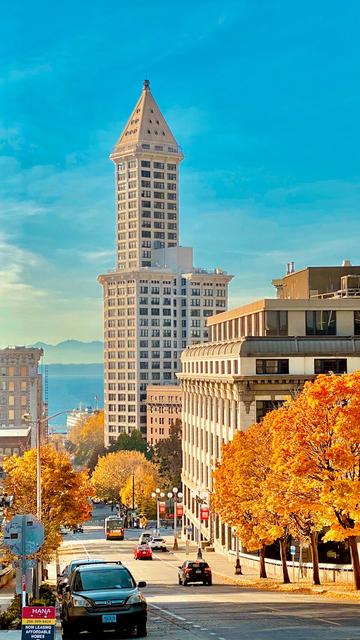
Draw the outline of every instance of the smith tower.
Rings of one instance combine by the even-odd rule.
[[[146,385],[151,384],[164,384],[175,383],[182,350],[190,344],[207,340],[206,317],[227,309],[227,286],[231,278],[219,269],[211,272],[193,267],[192,249],[179,246],[179,167],[183,154],[150,92],[149,81],[145,80],[142,93],[110,157],[115,166],[117,227],[116,232],[116,270],[98,277],[104,289],[104,339],[105,347],[104,370],[105,443],[109,444],[122,434],[137,428],[146,434]]]

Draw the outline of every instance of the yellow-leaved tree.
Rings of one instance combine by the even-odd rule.
[[[91,487],[86,472],[75,472],[67,453],[57,451],[47,444],[41,448],[41,493],[42,501],[41,520],[45,528],[45,542],[38,556],[44,561],[48,561],[61,542],[60,525],[66,525],[71,527],[90,518],[91,510],[89,499],[91,492]],[[3,465],[6,473],[5,486],[5,491],[14,497],[13,505],[7,511],[7,519],[16,514],[36,514],[36,450],[32,449],[25,452],[22,457],[12,456],[5,459]]]
[[[68,435],[68,443],[69,449],[74,457],[74,463],[81,467],[86,466],[92,470],[95,466],[98,460],[99,455],[101,455],[105,452],[104,441],[104,411],[97,411],[84,418],[78,423],[72,427]]]
[[[132,478],[134,473],[135,499],[135,504],[141,511],[145,511],[152,492],[156,486],[158,479],[158,471],[156,466],[145,458],[144,454],[137,451],[130,451],[123,450],[111,453],[100,458],[92,476],[92,483],[95,493],[99,498],[116,502],[120,500],[127,506],[132,505]]]

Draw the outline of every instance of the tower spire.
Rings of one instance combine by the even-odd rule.
[[[146,91],[150,90],[150,81],[147,79],[145,79],[143,83],[143,89]]]

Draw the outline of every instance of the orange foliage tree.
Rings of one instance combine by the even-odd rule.
[[[294,480],[301,486],[306,486],[316,498],[310,509],[313,513],[314,505],[327,529],[324,540],[348,541],[351,553],[356,589],[360,589],[360,565],[356,537],[360,535],[360,372],[338,376],[334,375],[319,375],[313,383],[306,383],[302,392],[288,407],[276,429],[278,442],[286,439],[286,449],[282,448],[281,456],[285,456],[280,466],[286,464],[289,472]]]
[[[61,542],[60,525],[66,525],[71,527],[90,518],[91,508],[89,502],[91,490],[86,472],[76,472],[73,468],[67,453],[57,451],[47,444],[41,448],[41,458],[42,522],[45,528],[45,542],[38,556],[44,561],[48,561]],[[22,457],[12,456],[4,460],[4,469],[7,475],[5,481],[5,491],[10,495],[14,496],[12,507],[7,510],[7,518],[15,514],[36,514],[36,449],[30,449]]]
[[[271,470],[270,466],[272,446],[272,438],[269,427],[272,414],[268,414],[261,423],[252,425],[246,432],[239,432],[235,434],[233,441],[223,447],[221,462],[214,473],[214,494],[212,502],[217,513],[230,525],[236,528],[236,532],[248,550],[258,550],[260,558],[260,578],[266,578],[265,555],[265,547],[279,538],[281,552],[284,582],[290,582],[286,562],[286,545],[287,523],[281,514],[270,508],[267,503],[267,491],[270,485],[266,484],[267,477]]]
[[[318,510],[319,498],[319,490],[307,476],[300,477],[294,474],[291,467],[292,451],[292,446],[288,436],[288,417],[287,412],[291,406],[291,401],[270,414],[269,427],[272,434],[272,448],[271,471],[268,475],[266,481],[268,485],[266,493],[268,508],[277,512],[288,522],[288,532],[299,540],[310,545],[312,557],[313,573],[313,584],[320,584],[319,565],[317,542],[317,534],[323,529],[324,521],[321,517]]]

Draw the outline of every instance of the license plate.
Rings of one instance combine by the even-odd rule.
[[[112,615],[106,614],[108,615],[102,615],[102,623],[108,624],[111,623],[116,623],[116,615]]]
[[[197,574],[201,574],[201,569],[198,569],[194,572]]]

